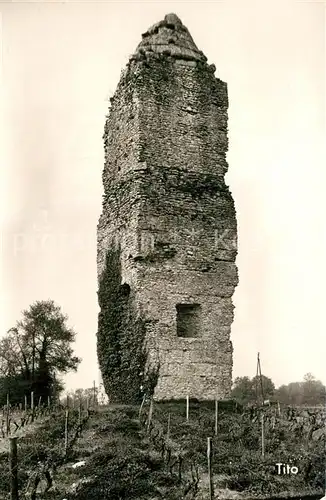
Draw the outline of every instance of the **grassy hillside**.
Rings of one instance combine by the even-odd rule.
[[[221,406],[218,421],[218,435],[214,437],[214,408],[209,405],[191,403],[188,423],[185,418],[185,403],[154,404],[151,425],[146,420],[149,408],[146,404],[139,420],[139,407],[114,405],[97,411],[84,418],[81,435],[77,437],[77,412],[71,412],[69,419],[69,442],[68,455],[64,457],[64,436],[65,424],[64,413],[46,422],[31,435],[19,438],[18,450],[19,468],[19,487],[22,494],[37,467],[37,461],[43,461],[51,455],[52,463],[50,470],[54,480],[49,492],[43,493],[46,483],[43,479],[39,485],[36,498],[62,500],[116,500],[125,499],[152,500],[209,499],[208,486],[206,445],[208,436],[213,436],[213,479],[216,498],[252,498],[264,496],[306,495],[311,494],[322,497],[324,493],[325,455],[323,432],[314,434],[314,438],[302,428],[301,434],[293,426],[293,422],[281,417],[272,428],[265,428],[265,458],[261,457],[261,425],[259,415]],[[0,457],[0,498],[9,498],[8,456],[4,452]],[[275,465],[278,461],[298,466],[298,475],[277,475]],[[170,430],[167,438],[168,419],[170,422]]]

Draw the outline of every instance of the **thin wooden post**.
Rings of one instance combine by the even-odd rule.
[[[188,422],[189,418],[189,395],[187,395],[186,398],[186,419]]]
[[[66,409],[65,416],[65,456],[67,455],[68,445],[68,425],[69,413],[69,409]]]
[[[146,398],[146,395],[144,395],[142,401],[141,406],[140,404],[139,415],[139,419],[140,421],[141,417],[143,406],[145,402]]]
[[[149,432],[150,426],[152,420],[153,408],[153,399],[151,398],[149,411],[148,415],[147,428],[147,432]]]
[[[31,422],[35,421],[34,420],[34,393],[32,390],[31,395],[31,414],[32,412]]]
[[[214,492],[212,476],[212,438],[208,436],[207,441],[207,454],[208,466],[209,486],[209,500],[214,500]]]
[[[261,445],[262,459],[264,459],[265,455],[265,443],[264,426],[264,414],[262,414],[261,419]]]
[[[8,436],[10,433],[10,412],[9,407],[7,404],[6,413],[6,435]]]
[[[17,437],[10,437],[9,440],[9,455],[10,477],[10,500],[19,500],[18,489],[18,470],[17,447]]]
[[[88,412],[89,408],[89,398],[87,395],[86,404],[86,409]]]
[[[218,431],[218,418],[219,402],[217,398],[215,400],[215,435],[217,435]]]
[[[280,403],[278,400],[278,415],[281,416],[281,412]]]
[[[93,384],[93,399],[94,409],[97,405],[96,404],[96,383],[94,379]]]
[[[26,413],[27,411],[27,395],[25,395],[24,398],[24,407]]]
[[[82,404],[81,399],[79,399],[78,404],[78,420],[77,431],[76,435],[79,436],[81,435],[82,423]]]
[[[170,425],[171,419],[171,415],[169,412],[168,416],[168,420],[167,433],[167,439],[171,438],[170,437]]]
[[[10,404],[9,393],[7,393],[7,406],[6,413],[7,431],[7,437],[10,433]]]

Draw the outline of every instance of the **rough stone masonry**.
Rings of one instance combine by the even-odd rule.
[[[189,398],[204,400],[228,398],[231,390],[232,366],[232,346],[230,335],[233,313],[232,295],[239,280],[235,263],[237,251],[237,227],[234,203],[224,178],[228,168],[226,154],[228,149],[227,126],[228,95],[226,83],[214,76],[215,66],[207,64],[207,58],[196,46],[188,30],[175,14],[169,14],[142,35],[142,40],[127,64],[111,102],[104,133],[105,153],[103,211],[98,224],[98,280],[110,282],[110,273],[105,276],[106,254],[119,246],[119,264],[121,272],[121,286],[129,296],[130,305],[145,325],[144,347],[147,353],[145,369],[156,368],[157,374],[154,390],[154,400]],[[103,373],[111,360],[98,347],[99,361]],[[100,304],[102,317],[107,307],[115,308],[115,304]],[[104,374],[103,380],[108,393],[109,385]],[[114,334],[123,337],[123,331]]]

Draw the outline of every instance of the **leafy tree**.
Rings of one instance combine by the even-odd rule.
[[[71,345],[75,340],[75,331],[67,326],[67,316],[63,314],[60,307],[51,300],[34,302],[28,310],[23,311],[21,320],[17,322],[16,326],[10,329],[0,342],[0,377],[2,377],[2,387],[8,386],[10,393],[10,400],[22,401],[22,396],[33,390],[36,398],[41,397],[45,399],[49,396],[53,396],[54,392],[59,393],[62,387],[57,375],[66,373],[71,370],[76,371],[81,360],[74,355]]]

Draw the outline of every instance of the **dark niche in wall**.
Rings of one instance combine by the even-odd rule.
[[[126,283],[124,283],[120,285],[120,292],[122,296],[127,297],[130,295],[130,285]]]
[[[201,315],[201,308],[200,304],[176,304],[177,318],[177,336],[185,338],[193,338],[200,337]]]

